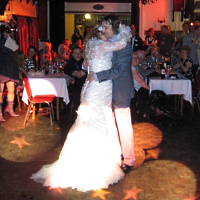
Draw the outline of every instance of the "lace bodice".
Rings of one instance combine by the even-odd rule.
[[[121,50],[121,49],[125,48],[128,41],[130,41],[131,36],[130,29],[128,26],[122,25],[121,26],[119,30],[119,34],[116,36],[116,40],[113,42],[109,42],[101,40],[93,39],[95,40],[91,39],[89,42],[89,51],[87,55],[87,59],[89,64],[89,70],[91,71],[98,72],[104,70],[110,69],[112,65],[111,61],[112,59],[113,51]]]

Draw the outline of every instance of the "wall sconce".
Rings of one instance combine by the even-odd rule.
[[[85,14],[85,18],[88,19],[90,19],[90,17],[91,19],[90,14]]]
[[[162,23],[165,22],[165,18],[164,20],[159,20],[159,17],[158,19],[158,23]]]

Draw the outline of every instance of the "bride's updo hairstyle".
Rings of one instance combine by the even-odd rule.
[[[90,31],[87,35],[84,40],[83,49],[83,57],[86,58],[88,54],[89,50],[89,41],[92,40],[97,40],[101,39],[100,36],[100,32],[102,32],[102,26],[100,24],[96,24]]]
[[[111,25],[112,29],[114,33],[114,34],[118,34],[119,32],[119,28],[120,22],[117,16],[113,15],[107,15],[109,16],[105,16],[102,21],[103,22],[107,23],[107,24]]]

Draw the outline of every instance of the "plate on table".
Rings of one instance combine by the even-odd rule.
[[[176,74],[169,74],[169,79],[179,79],[179,76]]]
[[[27,74],[27,77],[31,77],[29,78],[34,77],[43,77],[44,76],[44,72],[40,71],[36,71],[36,73],[34,70],[30,70]]]

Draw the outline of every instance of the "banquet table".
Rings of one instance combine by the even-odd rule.
[[[57,113],[56,111],[57,120],[59,120],[59,97],[62,97],[64,102],[67,104],[70,102],[67,86],[67,83],[65,78],[61,76],[45,76],[43,77],[34,77],[28,78],[32,92],[32,94],[33,96],[38,95],[55,94],[56,98],[56,107]],[[27,105],[28,103],[28,98],[27,93],[25,87],[24,89],[22,99]],[[35,114],[33,111],[33,118],[35,117],[34,114]]]
[[[150,93],[154,90],[160,90],[164,91],[167,95],[181,95],[181,99],[180,114],[182,117],[183,113],[183,99],[190,102],[192,105],[192,85],[190,80],[185,77],[181,74],[177,74],[178,78],[179,79],[169,79],[171,78],[165,79],[159,79],[155,78],[154,80],[153,76],[150,80],[149,86],[150,88]]]

